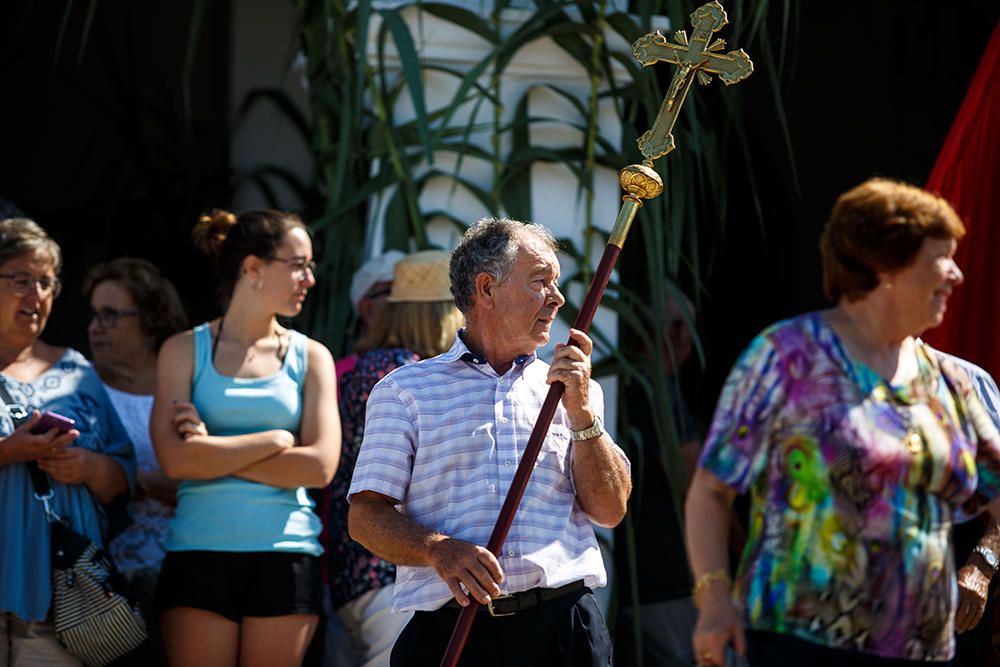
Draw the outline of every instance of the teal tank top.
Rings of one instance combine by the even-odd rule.
[[[304,488],[286,489],[227,476],[213,480],[183,481],[179,487],[176,513],[171,523],[166,546],[169,551],[288,552],[318,556],[323,552],[319,542],[321,522],[313,511],[314,504]],[[210,434],[221,436],[239,435],[273,429],[284,429],[298,435],[302,411],[302,391],[307,370],[306,337],[296,331],[290,331],[290,342],[281,369],[273,375],[259,378],[237,378],[220,375],[213,365],[211,331],[206,323],[194,328],[194,364],[192,386],[192,399]]]

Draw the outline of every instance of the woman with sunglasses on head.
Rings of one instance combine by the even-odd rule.
[[[106,505],[128,492],[135,479],[135,458],[126,433],[93,368],[78,351],[47,344],[40,339],[61,286],[58,277],[62,262],[60,248],[35,222],[23,218],[0,220],[0,381],[8,394],[0,408],[0,633],[0,665],[81,665],[56,639],[50,611],[52,601],[50,532],[43,504],[35,498],[29,465],[47,474],[54,510],[70,527],[100,546],[106,546]],[[51,411],[76,422],[66,431],[54,428],[35,434],[41,410]],[[32,417],[15,429],[12,419],[23,407]]]
[[[331,481],[339,459],[340,431],[333,360],[325,346],[279,324],[276,318],[298,316],[308,290],[316,283],[309,231],[296,215],[262,209],[240,215],[216,210],[201,217],[193,233],[198,248],[215,259],[224,311],[219,318],[168,339],[160,352],[151,430],[155,451],[166,474],[182,480],[156,596],[170,665],[258,665],[272,667],[299,665],[318,623],[321,604],[319,521],[305,487],[322,488]]]
[[[124,257],[92,267],[85,278],[83,292],[90,305],[91,315],[87,331],[94,366],[135,448],[138,468],[136,493],[127,509],[132,523],[111,542],[109,549],[119,569],[131,583],[143,608],[152,612],[155,585],[166,550],[167,524],[175,511],[177,483],[162,472],[153,451],[149,428],[155,386],[157,357],[160,347],[168,337],[187,328],[187,318],[176,290],[154,265],[142,259]],[[159,657],[163,655],[155,614],[147,613],[150,635]]]

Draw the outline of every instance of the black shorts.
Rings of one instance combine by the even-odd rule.
[[[238,623],[245,617],[269,617],[299,614],[319,614],[322,608],[322,582],[319,558],[303,554],[267,552],[178,551],[168,553],[163,563],[156,590],[156,607],[158,613],[174,607],[189,607],[211,611]]]

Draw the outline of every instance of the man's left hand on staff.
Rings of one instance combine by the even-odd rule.
[[[576,346],[562,343],[557,344],[547,377],[547,383],[562,382],[565,387],[562,403],[567,412],[572,430],[583,430],[594,424],[594,414],[590,407],[589,396],[589,383],[591,376],[591,361],[590,357],[593,347],[592,340],[582,331],[570,328],[570,337]]]

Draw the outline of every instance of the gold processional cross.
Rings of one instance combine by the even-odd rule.
[[[638,139],[638,145],[647,166],[652,166],[652,161],[672,151],[675,147],[672,129],[695,76],[703,86],[711,81],[711,74],[716,74],[725,84],[730,85],[743,80],[753,72],[753,65],[748,55],[742,50],[720,53],[727,43],[721,38],[709,43],[712,35],[728,24],[726,12],[719,2],[711,2],[700,7],[690,15],[693,29],[690,41],[685,30],[676,31],[673,36],[674,44],[658,32],[647,34],[632,44],[634,57],[645,67],[661,62],[668,62],[678,66],[653,126]]]
[[[727,86],[741,81],[753,73],[753,63],[742,49],[724,54],[725,41],[721,39],[710,42],[711,37],[728,23],[726,12],[718,1],[713,1],[700,7],[691,14],[693,32],[689,40],[686,31],[675,31],[672,44],[659,32],[647,34],[632,44],[634,57],[646,68],[660,62],[668,62],[678,66],[652,127],[637,140],[638,147],[645,159],[642,164],[631,164],[619,172],[619,182],[626,193],[616,222],[609,236],[609,246],[614,245],[620,251],[631,224],[644,199],[651,199],[660,195],[664,185],[659,174],[653,167],[654,160],[667,154],[675,148],[672,130],[695,77],[704,85],[711,81],[711,75],[716,74]],[[670,468],[679,470],[678,460]],[[675,502],[675,510],[683,505],[679,502]]]
[[[743,50],[721,53],[726,43],[721,39],[708,43],[713,34],[728,24],[726,12],[718,1],[713,1],[700,7],[691,14],[693,32],[690,40],[684,30],[675,31],[672,44],[659,32],[651,33],[637,39],[632,46],[634,56],[645,68],[662,61],[678,65],[664,100],[652,127],[636,141],[644,159],[643,164],[628,165],[619,172],[619,183],[626,192],[618,218],[609,238],[609,242],[621,248],[638,208],[642,206],[642,200],[656,198],[663,190],[662,179],[653,168],[653,161],[676,148],[672,130],[695,76],[703,86],[711,81],[711,74],[716,74],[727,86],[741,81],[753,73],[753,63]]]

